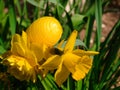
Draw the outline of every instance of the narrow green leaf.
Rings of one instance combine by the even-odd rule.
[[[92,33],[94,20],[94,16],[90,15],[88,18],[87,29],[86,30],[86,34],[85,43],[88,48],[90,47],[90,41]]]
[[[100,45],[101,33],[102,27],[101,29],[102,21],[102,3],[101,2],[103,1],[99,0],[95,0],[95,15],[97,26],[97,31],[96,44],[96,50],[99,50]]]
[[[97,83],[98,79],[99,81],[101,76],[102,76],[101,72],[103,72],[103,68],[104,69],[108,70],[103,73],[104,74],[103,77],[102,85],[104,85],[104,79],[105,81],[108,75],[109,75],[110,71],[112,71],[110,67],[111,67],[112,64],[110,63],[113,63],[116,57],[116,52],[117,52],[115,48],[119,46],[119,44],[115,44],[118,46],[112,46],[111,48],[111,45],[114,45],[116,40],[117,39],[112,40],[113,36],[114,38],[118,38],[115,36],[119,36],[119,34],[117,31],[118,35],[115,34],[116,30],[119,31],[118,29],[120,25],[120,21],[118,21],[113,28],[109,34],[106,39],[101,45],[100,53],[97,57],[96,55],[94,61],[95,68],[92,70],[94,70],[92,74],[96,76],[94,76],[92,77],[96,80],[92,80],[97,82],[94,83]],[[110,54],[108,55],[106,54],[111,53],[111,56]],[[112,49],[112,53],[111,51]],[[101,86],[100,84],[99,86]]]
[[[38,78],[42,84],[45,90],[51,90],[51,89],[47,83],[46,83],[44,79],[43,80],[39,74],[38,77]]]
[[[70,75],[69,78],[67,80],[67,90],[73,90],[75,88],[75,84],[74,81]]]
[[[0,0],[0,20],[2,20],[3,18],[4,12],[3,14],[4,10],[4,4],[3,0]],[[0,22],[1,22],[2,21],[0,21]]]
[[[72,32],[74,30],[72,22],[71,17],[67,11],[64,12],[66,12],[67,22],[69,23],[67,23],[71,30]]]
[[[105,59],[106,60],[105,64],[106,64],[104,71],[104,75],[107,75],[105,73],[108,71],[110,66],[114,61],[117,55],[117,53],[120,47],[120,41],[119,43],[120,39],[120,38],[119,34],[120,36],[120,31],[119,31],[114,34],[116,35],[114,35],[112,40],[110,41],[112,41],[110,46],[110,44],[109,43],[110,47],[110,48],[108,53]],[[114,44],[113,45],[113,43],[114,43]],[[103,75],[103,77],[104,77],[104,76]]]
[[[86,45],[79,39],[76,39],[75,46],[80,46],[86,49],[88,49]]]
[[[71,18],[73,26],[74,29],[79,30],[80,30],[85,23],[86,23],[87,19],[87,17],[83,15],[78,14],[74,14]]]
[[[57,12],[59,17],[63,17],[62,16],[65,11],[65,8],[68,2],[68,0],[58,0],[56,4]]]
[[[2,46],[0,44],[0,54],[2,54],[6,52],[6,49]]]
[[[47,76],[47,77],[50,82],[53,86],[54,89],[57,90],[58,89],[56,84],[55,83],[53,76],[52,77],[49,73]]]
[[[21,9],[20,1],[19,0],[15,0],[15,2],[18,12],[21,17],[22,14],[22,7]]]
[[[64,31],[62,35],[61,40],[65,40],[68,39],[69,36],[71,32],[70,27],[66,25],[63,25],[64,29]]]
[[[14,35],[16,31],[16,24],[17,26],[16,17],[14,4],[14,1],[12,0],[13,1],[9,0],[9,20],[10,26],[11,34]]]
[[[119,25],[120,27],[120,21],[118,20],[114,26],[110,31],[110,32],[103,43],[102,42],[100,51],[102,52],[108,44],[111,38],[115,32],[116,29]]]
[[[9,18],[7,14],[6,13],[4,20],[1,22],[4,23],[3,26],[3,30],[1,32],[1,39],[2,41],[6,41],[7,40],[7,36],[9,32],[9,26],[10,28],[9,23]]]
[[[45,12],[44,16],[49,16],[49,6],[47,1],[46,6]]]
[[[83,7],[82,13],[85,13],[88,17],[90,15],[94,15],[95,11],[95,0],[86,0],[86,1]]]
[[[117,85],[118,84],[119,74],[120,73],[119,66],[120,66],[119,60],[120,61],[120,59],[117,60],[118,62],[116,62],[116,64],[114,65],[112,70],[110,74],[113,74],[111,76],[109,75],[109,77],[107,77],[108,80],[106,81],[106,85],[104,86],[106,88],[106,90],[110,89],[112,85]],[[116,66],[116,64],[117,64],[117,68],[116,67],[114,68],[114,66]],[[119,65],[117,63],[119,63]],[[109,78],[109,79],[108,79]]]
[[[28,0],[26,1],[34,6],[44,9],[43,4],[44,4],[44,0]]]
[[[120,39],[120,29],[119,31],[120,26],[120,24],[115,30],[115,32],[110,40],[108,44],[107,50],[105,56],[102,57],[104,57],[101,64],[100,62],[98,66],[99,67],[101,66],[99,65],[104,65],[104,67],[102,66],[100,67],[104,69],[102,69],[101,80],[100,85],[98,85],[98,88],[101,88],[99,87],[104,88],[102,87],[108,83],[105,83],[109,80],[107,79],[110,79],[114,73],[115,71],[116,73],[117,67],[118,67],[120,63],[119,62],[115,64],[114,65],[117,55],[117,53],[120,47],[120,41],[119,43]]]
[[[75,90],[82,90],[82,80],[80,80],[76,82],[76,86]]]

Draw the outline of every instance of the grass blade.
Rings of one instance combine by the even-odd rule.
[[[95,11],[95,15],[97,26],[97,31],[96,44],[96,49],[98,52],[100,44],[100,40],[102,28],[101,29],[102,22],[101,18],[102,20],[102,5],[101,0],[95,0],[95,9],[96,7]]]
[[[74,87],[75,89],[75,85],[74,81],[70,75],[67,81],[67,90],[73,90]]]
[[[10,29],[12,35],[14,35],[16,31],[16,24],[17,26],[16,17],[14,4],[14,1],[12,0],[13,1],[9,0],[9,17]]]
[[[85,43],[88,48],[89,48],[90,44],[90,41],[92,32],[94,20],[94,15],[93,17],[92,15],[88,17],[88,21],[87,25],[86,34]]]

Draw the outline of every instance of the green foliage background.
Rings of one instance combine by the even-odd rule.
[[[55,84],[53,76],[50,73],[43,81],[39,75],[36,83],[32,83],[32,82],[28,83],[24,81],[22,82],[17,80],[13,77],[8,74],[4,76],[6,69],[7,68],[0,64],[0,89],[3,90],[15,90],[24,90],[22,89],[33,90],[64,90],[119,90],[120,86],[112,88],[111,87],[115,86],[119,77],[120,69],[120,38],[120,20],[117,21],[117,22],[111,30],[104,42],[100,41],[102,29],[101,26],[102,22],[101,20],[104,13],[104,8],[111,3],[111,0],[85,0],[85,4],[83,6],[82,1],[84,0],[73,0],[73,3],[70,3],[70,0],[0,0],[0,54],[2,54],[8,50],[10,49],[10,41],[12,36],[16,33],[21,33],[22,30],[26,30],[27,27],[35,20],[40,17],[45,16],[52,16],[58,19],[62,25],[64,30],[63,34],[61,39],[67,39],[71,32],[75,29],[79,31],[80,33],[83,28],[87,29],[85,31],[84,45],[81,41],[76,42],[82,47],[86,47],[90,50],[95,50],[100,52],[100,54],[94,57],[93,58],[93,66],[91,70],[87,76],[84,79],[77,82],[75,81],[70,77],[68,79],[61,87],[59,87]],[[97,28],[95,34],[95,38],[94,43],[92,47],[90,47],[90,39],[92,35],[93,30],[93,26],[95,19]],[[69,5],[69,11],[65,10],[67,5]],[[78,39],[79,41],[79,36]],[[0,62],[2,61],[1,59]]]

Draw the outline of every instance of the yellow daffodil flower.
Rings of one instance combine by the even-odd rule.
[[[36,70],[39,65],[37,61],[38,57],[39,58],[36,54],[38,52],[39,52],[41,51],[36,49],[38,47],[32,46],[31,46],[27,37],[27,35],[23,30],[22,35],[21,37],[19,34],[15,34],[13,37],[11,41],[11,48],[10,53],[9,55],[7,51],[7,54],[4,56],[5,58],[6,59],[2,62],[8,66],[8,72],[16,78],[22,81],[22,80],[26,80],[28,81],[30,80],[34,82],[36,81],[36,73],[37,75],[36,71],[38,70]],[[36,50],[36,52],[34,51]]]
[[[74,46],[76,39],[77,33],[79,33],[75,30],[74,30],[68,40],[64,48],[65,49],[61,49],[61,47],[62,43],[59,44],[57,48],[57,49],[59,53],[57,53],[54,55],[48,58],[45,63],[42,64],[41,68],[45,70],[46,71],[57,69],[55,73],[55,80],[58,85],[58,86],[62,86],[61,85],[68,77],[71,72],[73,79],[78,80],[76,81],[83,79],[85,76],[89,71],[92,65],[92,58],[91,60],[90,55],[94,55],[99,53],[98,52],[90,51],[86,51],[79,49],[75,49],[74,51]]]

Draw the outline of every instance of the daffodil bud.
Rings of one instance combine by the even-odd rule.
[[[31,43],[36,45],[38,46],[45,45],[49,47],[54,45],[58,42],[61,37],[63,30],[61,25],[59,21],[53,17],[47,16],[40,18],[36,20],[30,25],[26,31],[29,39]]]

